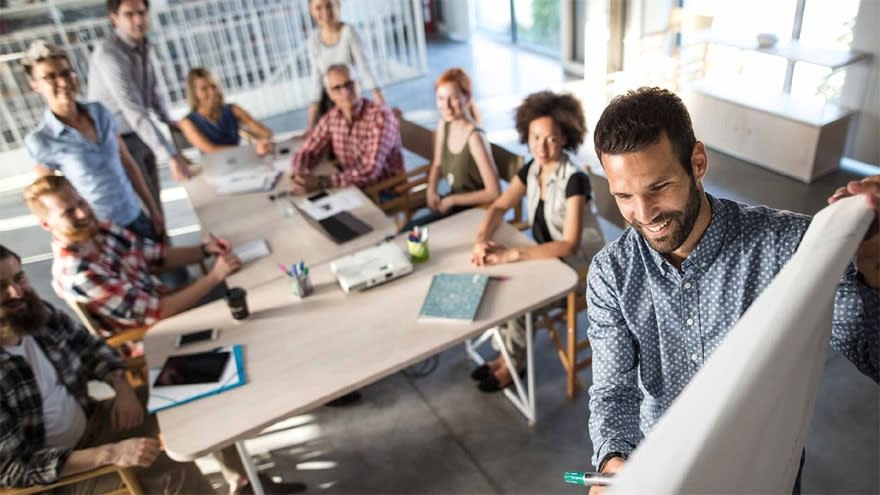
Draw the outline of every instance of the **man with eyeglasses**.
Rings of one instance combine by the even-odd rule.
[[[102,102],[110,108],[119,123],[123,138],[135,160],[141,167],[150,187],[154,198],[161,208],[160,183],[157,167],[157,156],[161,158],[168,156],[172,175],[177,182],[189,178],[188,161],[164,135],[151,117],[152,110],[161,121],[173,127],[177,125],[168,112],[165,101],[158,91],[156,71],[150,60],[151,45],[146,37],[149,27],[149,0],[107,0],[107,9],[115,29],[112,34],[96,46],[90,61],[88,100]]]
[[[303,194],[317,190],[355,185],[362,188],[404,172],[398,121],[390,108],[373,102],[361,96],[360,89],[350,67],[344,64],[329,66],[324,80],[328,95],[336,106],[321,118],[292,159],[292,191],[297,194]],[[324,158],[329,150],[336,156],[338,172],[328,176],[312,174],[313,170]]]
[[[165,222],[157,201],[152,195],[140,169],[131,156],[118,130],[117,123],[110,111],[99,102],[77,102],[78,79],[65,52],[43,40],[33,41],[22,62],[32,89],[48,103],[41,122],[24,140],[30,156],[35,160],[37,175],[50,175],[57,171],[61,171],[81,193],[101,220],[110,220],[141,236],[159,242],[165,237]],[[149,217],[142,211],[135,192],[146,207]]]

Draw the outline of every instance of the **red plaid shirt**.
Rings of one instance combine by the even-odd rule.
[[[56,238],[52,239],[53,261],[52,272],[53,276],[52,287],[62,299],[73,300],[83,303],[88,311],[100,322],[105,330],[116,330],[152,324],[158,321],[160,316],[159,297],[164,291],[163,285],[150,273],[150,268],[161,264],[164,257],[165,248],[163,244],[139,237],[127,230],[111,222],[100,223],[98,232],[90,243],[78,246],[67,246]]]
[[[330,176],[331,186],[335,188],[356,185],[360,187],[368,186],[404,172],[404,166],[398,121],[389,107],[362,98],[359,108],[355,110],[351,125],[346,119],[340,109],[335,107],[322,117],[292,159],[292,175],[305,175],[320,163],[328,149],[332,148],[341,168],[340,172]]]

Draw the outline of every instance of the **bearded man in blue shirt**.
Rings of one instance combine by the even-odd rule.
[[[617,206],[631,227],[594,257],[588,274],[589,336],[593,351],[593,384],[590,390],[590,433],[594,450],[593,462],[601,472],[616,472],[746,311],[795,252],[811,220],[808,216],[762,207],[752,207],[706,194],[702,182],[709,164],[704,144],[696,140],[687,109],[676,95],[658,88],[641,88],[615,98],[604,111],[595,130],[594,143]],[[831,345],[877,383],[880,379],[880,238],[875,228],[858,249],[857,260],[842,277],[835,294]],[[863,193],[874,210],[880,205],[880,175],[841,187],[830,200]],[[793,489],[799,493],[800,472]],[[602,492],[600,487],[593,487],[591,495]]]

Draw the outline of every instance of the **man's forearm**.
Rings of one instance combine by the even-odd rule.
[[[173,269],[202,261],[205,257],[201,246],[172,247],[168,246],[166,250],[162,268],[165,269]]]
[[[70,455],[60,471],[60,477],[64,477],[80,473],[112,464],[113,457],[111,453],[112,444],[79,450],[74,450]]]
[[[217,285],[223,281],[210,271],[207,275],[201,277],[191,284],[180,290],[160,298],[160,318],[163,319],[180,313],[196,306],[200,300],[212,290]]]

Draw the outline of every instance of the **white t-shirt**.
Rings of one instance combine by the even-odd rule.
[[[44,426],[47,447],[73,448],[82,436],[85,430],[87,422],[85,414],[80,405],[62,382],[58,378],[58,373],[36,341],[30,336],[24,336],[18,346],[4,346],[7,352],[24,358],[30,366],[34,375],[41,394]]]
[[[311,78],[312,82],[311,99],[313,103],[320,102],[323,88],[324,76],[329,67],[336,64],[348,64],[354,67],[361,79],[363,89],[372,90],[378,87],[375,75],[367,59],[360,37],[355,29],[345,22],[341,30],[339,39],[335,45],[327,45],[320,40],[319,30],[315,30],[310,36],[307,43],[309,56],[313,67]]]

